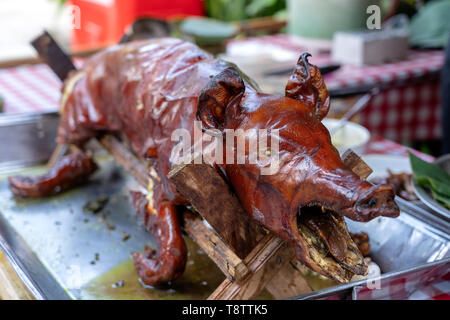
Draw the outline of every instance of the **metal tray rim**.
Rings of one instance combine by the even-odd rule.
[[[73,297],[65,290],[59,284],[54,276],[33,253],[23,239],[19,235],[14,235],[15,246],[24,254],[25,254],[28,261],[37,267],[35,271],[53,280],[47,287],[47,289],[41,287],[32,276],[29,269],[25,266],[23,261],[20,259],[19,254],[14,251],[8,240],[8,234],[5,235],[0,232],[0,249],[5,255],[11,266],[19,278],[24,284],[36,300],[58,299],[61,300],[73,299]],[[0,231],[3,229],[7,230],[7,233],[17,233],[14,229],[10,228],[8,222],[4,220],[4,218],[0,216]]]
[[[331,295],[331,294],[340,292],[345,290],[349,290],[355,287],[366,284],[367,279],[362,280],[353,282],[346,284],[339,285],[327,288],[321,290],[317,290],[307,294],[301,295],[294,297],[288,299],[290,300],[299,300],[312,299],[324,297]],[[434,261],[424,264],[416,266],[411,267],[403,270],[397,271],[393,271],[383,274],[378,278],[369,279],[371,280],[379,279],[383,280],[387,279],[410,272],[425,269],[432,267],[446,264],[450,264],[450,257],[448,257],[440,260]]]
[[[401,199],[396,199],[402,209],[408,216],[408,218],[419,220],[423,225],[423,229],[438,236],[450,242],[449,225],[449,221],[444,220],[433,212],[429,212],[413,204],[407,203]],[[0,233],[0,247],[12,265],[14,270],[37,299],[47,299],[49,295],[43,292],[39,286],[32,278],[29,271],[25,267],[20,258],[12,249],[7,240]],[[12,115],[0,115],[0,127],[4,127],[36,121],[45,117],[58,117],[57,112],[49,112],[45,113],[32,113]],[[349,289],[355,286],[362,284],[365,280],[348,284],[335,286],[327,289],[319,290],[303,296],[293,297],[290,299],[297,299],[300,297],[306,297],[312,295],[316,296],[325,292],[333,292],[345,289]],[[382,275],[383,279],[397,275],[414,269],[450,262],[450,258],[443,258],[443,259],[402,270],[389,272]],[[13,171],[19,168],[25,167],[30,164],[22,160],[21,164],[17,162],[11,163],[0,163],[0,172],[4,173]],[[61,298],[72,298],[66,291],[63,297],[61,294]]]

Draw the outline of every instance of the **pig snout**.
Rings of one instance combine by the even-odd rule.
[[[368,221],[373,219],[379,216],[394,217],[399,217],[399,209],[394,200],[395,195],[393,190],[391,186],[385,185],[372,186],[369,190],[368,190],[360,195],[354,206],[354,214],[354,220],[361,221]],[[353,217],[349,216],[351,219]]]
[[[300,207],[306,206],[317,205],[322,206],[348,218],[355,221],[366,222],[380,216],[391,217],[397,217],[399,214],[399,209],[394,199],[395,194],[391,186],[387,185],[373,185],[366,181],[361,179],[356,175],[348,170],[340,169],[321,174],[320,178],[316,177],[306,181],[298,194],[301,199],[299,202]]]

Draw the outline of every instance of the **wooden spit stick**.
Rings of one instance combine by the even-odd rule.
[[[347,150],[346,150],[342,156],[342,159],[345,165],[356,174],[365,180],[373,171],[353,150],[349,149]]]
[[[223,281],[215,291],[209,296],[208,300],[224,300],[251,299],[263,290],[276,273],[278,273],[283,265],[289,262],[293,253],[291,248],[279,238],[275,237],[271,234],[267,234],[258,244],[244,261],[250,271],[248,275],[243,280],[231,282],[227,279]]]
[[[248,278],[236,282],[229,278],[210,298],[217,299],[234,298],[232,299],[248,298],[259,293],[267,284],[272,283],[268,287],[269,292],[277,299],[286,298],[311,291],[300,272],[286,262],[295,257],[294,252],[285,246],[279,246],[265,245],[257,240],[263,238],[266,234],[258,224],[250,219],[226,181],[213,167],[207,164],[194,164],[200,162],[194,160],[190,163],[177,166],[172,169],[168,176],[177,189],[215,230],[225,243],[235,251],[240,258],[246,258],[244,262],[250,270],[252,268],[265,274],[257,274],[249,273]],[[280,263],[274,264],[269,268],[261,266],[272,259],[276,259]],[[287,283],[291,286],[285,289],[277,288],[280,283]],[[274,239],[279,239],[270,235]]]
[[[56,148],[55,149],[51,155],[49,160],[47,163],[47,168],[52,168],[53,166],[58,160],[59,159],[66,154],[69,149],[69,146],[66,144],[57,144]]]
[[[112,155],[116,162],[122,166],[127,171],[132,174],[137,181],[140,185],[147,189],[149,182],[149,178],[154,178],[152,179],[157,180],[157,178],[150,175],[149,171],[142,162],[129,151],[118,139],[111,135],[104,135],[99,141],[102,146]]]
[[[44,32],[39,36],[31,41],[31,45],[34,47],[40,58],[48,65],[58,78],[63,82],[71,71],[76,70],[76,69],[69,55],[68,56],[45,29]],[[69,150],[69,146],[66,144],[58,144],[47,163],[47,167],[50,168]]]
[[[70,57],[59,46],[50,34],[45,30],[40,36],[31,41],[31,44],[35,49],[38,53],[40,58],[47,64],[58,77],[63,82],[67,77],[67,76],[71,71],[76,69]]]
[[[189,235],[217,265],[219,267],[229,280],[234,281],[234,280],[238,281],[244,278],[248,274],[249,270],[243,261],[223,242],[217,234],[208,228],[206,233],[205,230],[205,225],[201,219],[196,215],[189,211],[187,211],[183,214],[185,230]]]

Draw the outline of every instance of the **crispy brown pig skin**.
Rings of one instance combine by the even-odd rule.
[[[166,200],[171,201],[178,198],[174,187],[166,177],[173,163],[172,152],[177,142],[170,139],[175,129],[187,129],[193,138],[194,120],[198,119],[202,121],[204,129],[255,129],[280,130],[279,171],[272,175],[261,175],[261,164],[230,164],[222,165],[228,179],[249,215],[274,233],[290,243],[296,249],[297,257],[319,273],[322,268],[312,259],[304,238],[300,233],[297,218],[299,208],[306,206],[322,206],[331,211],[358,221],[368,221],[378,216],[396,217],[399,213],[391,187],[385,185],[375,186],[361,179],[344,165],[337,150],[332,146],[329,133],[321,122],[329,107],[329,96],[318,68],[308,63],[308,55],[301,56],[286,89],[285,95],[269,95],[258,92],[249,80],[225,62],[215,59],[192,44],[176,39],[157,39],[143,42],[135,42],[107,49],[87,60],[82,70],[75,73],[66,81],[61,106],[62,115],[58,136],[59,143],[79,143],[105,131],[120,131],[125,135],[133,150],[143,158],[151,157],[163,188]]]
[[[262,94],[248,87],[242,88],[242,80],[238,72],[227,69],[212,79],[201,94],[198,113],[199,117],[207,128],[216,122],[216,128],[236,129],[265,129],[269,132],[279,129],[279,170],[273,175],[261,175],[263,164],[259,163],[255,164],[227,164],[225,168],[227,176],[247,212],[251,217],[295,247],[297,251],[297,258],[303,261],[316,271],[321,273],[321,269],[312,258],[308,246],[299,230],[297,218],[300,208],[308,206],[318,206],[357,221],[365,222],[380,216],[395,217],[399,216],[399,210],[394,201],[394,193],[391,187],[386,185],[375,186],[359,177],[344,165],[336,148],[332,145],[330,134],[320,121],[326,115],[328,96],[323,97],[324,85],[318,72],[303,72],[307,79],[292,81],[288,83],[289,92],[295,92],[292,97]],[[307,59],[299,59],[304,69],[316,69],[309,65]],[[294,90],[295,82],[301,87]],[[294,74],[300,69],[296,67]]]
[[[46,173],[42,175],[33,177],[15,176],[9,177],[10,188],[14,195],[26,198],[31,198],[44,197],[56,194],[66,190],[76,185],[86,182],[91,174],[95,172],[97,166],[91,157],[81,152],[76,152],[63,157]]]

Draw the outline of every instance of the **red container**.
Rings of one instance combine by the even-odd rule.
[[[197,16],[204,15],[204,8],[202,0],[135,0],[136,12],[136,17],[149,16],[162,19],[167,19],[182,18],[188,16]]]
[[[194,15],[204,15],[203,0],[173,0],[169,1],[165,0],[70,0],[71,9],[73,20],[73,25],[71,39],[71,45],[72,49],[77,51],[103,47],[114,44],[118,42],[129,25],[136,19],[140,17],[153,17],[163,19],[168,19],[179,18]]]

